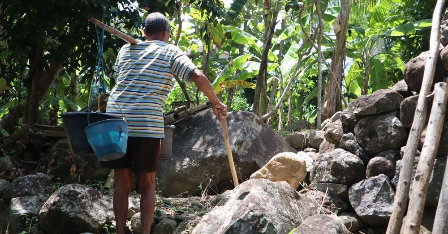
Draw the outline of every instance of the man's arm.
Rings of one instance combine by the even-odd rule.
[[[189,76],[190,78],[195,84],[207,97],[210,101],[213,109],[214,114],[216,115],[219,120],[220,116],[220,113],[225,119],[227,116],[227,106],[219,101],[219,100],[214,92],[210,83],[207,77],[198,69],[194,69],[194,70],[190,72]]]

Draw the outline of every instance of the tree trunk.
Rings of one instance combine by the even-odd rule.
[[[388,224],[387,234],[399,234],[402,224],[404,214],[407,203],[412,172],[415,155],[417,148],[419,139],[427,119],[427,110],[428,102],[426,97],[429,93],[432,86],[435,67],[439,54],[438,50],[440,39],[440,34],[439,30],[440,26],[440,21],[442,9],[445,1],[443,0],[438,0],[433,14],[430,41],[430,49],[427,61],[425,66],[423,80],[411,129],[404,152],[404,155],[402,161],[402,166],[396,191],[396,194],[394,198],[393,211]]]
[[[266,103],[267,95],[266,97],[267,67],[268,57],[269,51],[272,45],[271,41],[273,36],[277,18],[278,13],[281,7],[281,3],[276,1],[274,10],[271,12],[273,16],[265,16],[265,24],[266,26],[263,43],[263,50],[262,55],[259,72],[256,83],[255,94],[254,98],[253,111],[256,115],[260,116],[266,112]],[[264,3],[264,12],[270,12],[270,6],[266,6]]]
[[[77,86],[79,77],[74,71],[73,74],[71,76],[69,90],[69,100],[70,100],[75,103],[77,103],[78,95],[78,90]],[[70,112],[75,111],[77,111],[70,107],[66,109]]]
[[[443,128],[448,97],[447,90],[447,83],[440,82],[435,85],[435,94],[432,107],[428,125],[427,128],[427,133],[420,157],[416,172],[414,177],[412,193],[410,196],[406,222],[402,229],[404,229],[404,233],[415,234],[419,233],[426,197],[430,177],[433,171],[435,158],[436,156]]]
[[[334,24],[337,27],[334,27],[336,36],[336,42],[333,60],[331,66],[331,70],[332,72],[328,75],[333,76],[334,79],[329,79],[325,90],[323,112],[322,118],[325,119],[330,118],[338,110],[342,108],[340,100],[343,97],[339,94],[338,89],[341,85],[342,81],[343,67],[343,61],[345,60],[346,40],[346,36],[349,17],[351,5],[351,0],[341,0],[341,10]]]
[[[288,108],[287,125],[290,126],[292,125],[292,108],[293,104],[292,106],[293,89],[291,86],[289,90]]]
[[[39,106],[39,89],[41,84],[41,80],[43,71],[42,60],[44,52],[43,47],[39,46],[33,46],[30,53],[30,65],[32,70],[30,75],[31,81],[31,87],[27,91],[27,102],[25,107],[29,108],[25,110],[25,116],[26,124],[31,125],[37,123]]]
[[[182,21],[181,17],[182,13],[182,1],[179,1],[179,8],[177,12],[178,28],[176,37],[175,41],[175,45],[177,46],[180,39],[182,28]]]
[[[226,104],[229,111],[231,111],[231,106],[233,99],[236,88],[237,87],[232,87],[228,89],[228,96]]]

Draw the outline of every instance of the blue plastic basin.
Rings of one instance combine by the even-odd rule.
[[[85,132],[89,143],[96,155],[99,161],[107,161],[114,160],[118,159],[122,157],[126,154],[128,137],[127,122],[123,119],[109,119],[94,123],[90,125],[85,128]]]

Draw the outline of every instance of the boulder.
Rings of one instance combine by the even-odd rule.
[[[26,196],[50,196],[52,192],[52,187],[53,183],[50,176],[42,173],[35,174],[31,174],[26,176],[19,177],[14,180],[11,185],[11,188],[7,194],[5,194],[8,199],[12,198]]]
[[[338,214],[338,216],[341,221],[350,232],[355,233],[362,227],[364,227],[364,223],[360,218],[354,211],[350,210],[346,211],[341,212],[343,213]]]
[[[447,157],[448,155],[448,121],[446,120],[445,120],[442,131],[442,133],[439,144],[437,152],[437,157]],[[421,149],[423,145],[425,140],[426,136],[427,129],[425,128],[422,133],[420,137],[419,149],[420,147]]]
[[[311,130],[308,136],[308,138],[309,146],[316,149],[319,149],[321,143],[323,142],[324,138],[324,131],[321,131]]]
[[[442,18],[440,26],[440,42],[445,48],[448,44],[448,12],[446,9],[443,14],[442,12]]]
[[[7,198],[9,193],[10,195],[11,193],[11,183],[8,181],[4,179],[0,179],[0,208],[3,208],[1,207],[6,206],[5,202],[6,202],[10,199]],[[4,201],[5,199],[6,201]]]
[[[324,135],[326,141],[336,145],[339,145],[339,141],[340,142],[343,135],[342,123],[341,120],[335,120],[337,121],[328,124]]]
[[[152,234],[162,234],[173,233],[177,226],[177,222],[175,220],[168,218],[166,218],[162,220],[153,228]]]
[[[333,123],[337,121],[338,120],[340,120],[341,116],[341,111],[339,111],[335,113],[331,118],[324,120],[321,125],[321,129],[324,131],[326,131],[327,127],[329,123]]]
[[[275,156],[262,168],[251,175],[249,179],[267,179],[273,182],[282,181],[286,181],[292,188],[297,189],[306,177],[307,173],[307,168],[306,161],[295,153],[289,152],[280,153]]]
[[[14,167],[10,158],[11,157],[5,156],[4,157],[0,157],[0,173],[3,173],[10,170]]]
[[[322,205],[322,209],[321,211],[317,213],[330,214],[337,214],[349,208],[349,205],[336,195],[332,194],[328,194],[328,192],[323,192],[318,190],[310,189],[304,195],[312,199],[317,202],[317,203]]]
[[[233,186],[227,153],[222,135],[221,125],[210,110],[199,113],[177,124],[173,136],[172,158],[159,161],[158,180],[158,188],[163,196],[172,196],[188,191],[193,193],[200,184],[211,179],[211,187],[215,186],[216,191],[223,191]],[[276,133],[258,117],[250,112],[231,112],[227,120],[229,136],[234,162],[239,178],[246,178],[262,167],[275,155],[282,152],[297,152],[288,144],[284,138]]]
[[[446,69],[444,70],[448,70],[448,47],[446,46],[441,50],[440,55],[440,57],[444,68]]]
[[[308,133],[304,132],[293,132],[289,134],[286,139],[289,144],[295,149],[297,150],[301,150],[308,147],[309,143],[309,140]]]
[[[141,217],[141,213],[139,212],[132,216],[130,222],[131,220],[131,225],[130,225],[133,232],[136,232],[141,233],[142,231]],[[154,217],[152,222],[153,223],[154,221]]]
[[[407,135],[400,121],[396,116],[397,112],[394,111],[382,114],[363,117],[356,125],[354,133],[356,138],[358,142],[365,152],[369,155],[374,155],[380,152],[387,150],[392,150],[399,149],[406,143]]]
[[[445,171],[446,161],[446,157],[436,157],[434,165],[434,169],[429,181],[428,188],[426,196],[425,206],[430,207],[437,207],[440,193],[442,188],[443,176]],[[401,168],[401,159],[396,164],[396,168],[395,177],[391,180],[392,184],[396,187],[398,183],[399,176]],[[410,193],[411,195],[413,185],[413,181],[418,163],[419,157],[415,156],[414,165],[412,173],[412,182],[410,188]]]
[[[45,197],[31,196],[25,196],[21,197],[11,198],[10,212],[9,221],[9,230],[12,234],[25,232],[26,233],[32,233],[36,231],[35,229],[38,225],[38,214],[41,206],[45,201]],[[34,230],[30,230],[31,227]]]
[[[342,111],[340,119],[342,123],[343,131],[345,133],[349,133],[354,131],[354,128],[361,117],[354,114],[351,110],[347,108],[347,109]]]
[[[328,153],[328,152],[332,152],[336,147],[335,145],[329,142],[324,139],[324,140],[321,144],[319,148],[319,154]]]
[[[381,89],[376,91],[370,95],[363,95],[356,99],[348,105],[347,110],[353,113],[358,116],[365,116],[372,115],[399,110],[401,101],[403,101],[403,96],[396,91],[389,89]]]
[[[350,203],[359,217],[368,224],[373,225],[387,225],[387,224],[392,213],[393,199],[395,195],[387,176],[383,175],[380,175],[368,178],[352,186],[349,190],[349,195]]]
[[[402,95],[404,99],[405,98],[406,98],[413,95],[411,91],[409,89],[408,85],[407,85],[405,80],[401,80],[399,81],[393,85],[390,89],[395,91]]]
[[[329,215],[317,214],[319,215],[314,215],[304,220],[300,225],[292,234],[323,234],[321,233],[330,234],[350,234],[350,232],[336,215]]]
[[[400,107],[400,120],[405,128],[410,128],[412,125],[415,112],[418,99],[419,95],[414,95],[416,96],[411,96],[406,98],[401,102]]]
[[[329,183],[335,183],[344,184],[349,186],[360,181],[365,178],[365,170],[363,162],[355,155],[342,149],[339,148],[329,153],[321,154],[318,160],[315,162],[310,174],[310,180],[314,183],[320,183],[324,182]]]
[[[135,214],[140,212],[140,201],[139,201],[134,197],[130,196],[128,199],[128,205],[127,218],[130,218],[135,215]]]
[[[369,162],[366,169],[366,178],[377,176],[381,174],[387,175],[386,176],[390,179],[392,179],[395,175],[395,164],[394,162],[383,157],[373,157]]]
[[[192,234],[215,233],[239,233],[237,234],[264,233],[287,233],[302,223],[302,220],[316,213],[319,206],[315,201],[300,194],[292,188],[285,182],[272,182],[268,180],[260,179],[254,179],[245,181],[234,189],[226,192],[220,195],[215,207],[202,218],[193,231]]]
[[[348,196],[348,190],[347,185],[342,184],[330,183],[312,183],[308,186],[311,188],[328,194],[331,195],[337,196],[341,198],[345,201],[349,201]]]
[[[106,180],[106,179],[110,170],[111,169],[100,167],[97,157],[94,155],[75,155],[71,154],[69,144],[67,139],[62,139],[55,144],[50,151],[51,155],[47,168],[47,173],[56,177],[60,179],[60,182],[67,183],[74,183],[78,181],[82,182],[88,180]],[[75,166],[75,172],[70,172],[74,164]]]
[[[388,150],[381,152],[376,155],[375,157],[381,157],[386,158],[386,159],[391,161],[395,166],[396,161],[400,160],[401,158],[400,154],[400,150]]]
[[[358,143],[356,140],[356,137],[352,134],[354,133],[348,133],[343,135],[339,144],[339,147],[357,156],[363,161],[364,165],[367,165],[370,159],[370,157],[366,154],[362,148]]]
[[[408,62],[405,67],[405,80],[409,87],[411,91],[420,92],[421,86],[423,80],[423,76],[427,58],[430,53],[427,51],[422,53]],[[447,75],[446,71],[443,66],[441,59],[437,59],[437,64],[435,70],[433,81],[433,85],[439,82],[442,82],[444,77]]]
[[[92,188],[78,184],[69,184],[60,188],[54,193],[51,196],[42,207],[39,212],[40,227],[47,233],[74,233],[90,232],[97,233],[101,231],[105,223],[113,219],[113,215],[112,210],[109,209],[111,206],[107,200],[102,198],[100,192]]]
[[[312,129],[313,127],[313,125],[307,121],[302,119],[300,119],[300,120],[292,122],[292,124],[288,126],[287,127],[286,129],[290,131],[299,131],[308,129]]]
[[[310,153],[305,153],[304,151],[300,151],[298,152],[297,153],[297,157],[304,160],[306,163],[306,171],[309,172],[310,172],[312,168],[314,163],[314,159],[308,154]]]

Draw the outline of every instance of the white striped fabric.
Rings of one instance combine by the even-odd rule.
[[[157,40],[140,42],[135,45],[127,44],[121,48],[116,60],[115,69],[117,79],[116,84],[110,95],[107,105],[107,113],[118,116],[124,116],[128,122],[128,126],[129,136],[136,137],[141,137],[164,138],[164,130],[163,109],[168,95],[172,88],[174,75],[184,80],[188,80],[190,72],[196,68],[192,61],[176,46]]]

